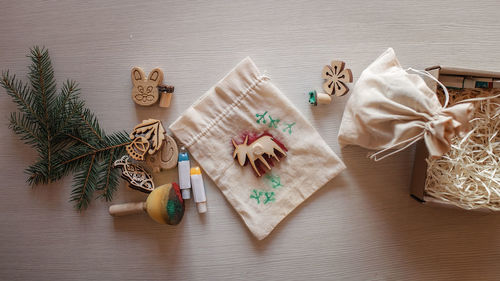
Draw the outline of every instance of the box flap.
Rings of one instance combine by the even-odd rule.
[[[476,77],[484,77],[489,78],[500,79],[500,72],[487,71],[468,69],[452,67],[438,66],[433,66],[425,69],[428,71],[438,69],[440,74],[447,75],[467,76]]]

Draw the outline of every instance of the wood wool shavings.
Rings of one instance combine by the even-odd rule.
[[[471,131],[461,138],[455,137],[449,152],[439,159],[427,159],[428,168],[425,191],[427,195],[465,209],[487,208],[496,211],[500,210],[500,97],[488,100],[474,101],[476,110],[473,118],[470,123]],[[450,90],[450,105],[466,99],[494,96],[500,94],[499,89],[464,89],[462,90]]]

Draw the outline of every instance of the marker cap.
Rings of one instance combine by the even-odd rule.
[[[190,174],[192,175],[196,175],[197,174],[201,175],[201,170],[197,165],[196,167],[192,167],[190,170]]]
[[[207,211],[207,207],[206,202],[201,202],[197,203],[197,208],[199,213],[206,213]]]

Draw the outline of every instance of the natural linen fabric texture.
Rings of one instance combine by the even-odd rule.
[[[470,103],[465,103],[446,108],[441,105],[436,95],[419,75],[409,73],[402,68],[392,48],[389,48],[362,72],[346,105],[339,132],[338,141],[341,146],[350,145],[358,145],[366,148],[380,151],[371,156],[378,160],[408,147],[423,137],[431,157],[440,157],[450,149],[451,141],[454,136],[461,135],[467,130],[469,121],[472,117],[474,106]],[[391,149],[399,149],[378,158],[377,157]]]
[[[257,239],[263,239],[293,210],[322,186],[342,171],[346,167],[311,125],[271,81],[268,77],[261,74],[250,58],[246,58],[189,108],[169,128],[175,136],[189,151],[205,172],[215,183]],[[242,144],[244,134],[251,133],[259,134],[269,132],[288,149],[286,157],[280,159],[265,176],[257,177],[249,164],[242,166],[233,158],[234,149],[231,138]]]

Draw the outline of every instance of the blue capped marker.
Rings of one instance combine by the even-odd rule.
[[[179,185],[181,190],[182,198],[185,199],[189,199],[191,198],[190,193],[191,186],[190,171],[190,164],[188,155],[184,147],[182,147],[178,157],[178,165],[179,181]]]

